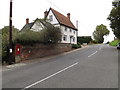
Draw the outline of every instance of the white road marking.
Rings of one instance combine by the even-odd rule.
[[[87,57],[90,57],[97,53],[97,51],[92,54]]]
[[[30,85],[29,85],[23,89],[21,90],[24,90],[36,85],[37,84],[42,82],[58,74],[74,66],[78,64],[78,62],[76,63],[71,65],[55,73],[49,76],[38,81]]]

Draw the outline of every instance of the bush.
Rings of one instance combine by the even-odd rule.
[[[43,37],[42,33],[38,32],[35,32],[28,30],[24,32],[19,32],[18,36],[16,38],[15,43],[18,43],[24,45],[32,45],[36,43],[41,43],[43,39]]]
[[[2,45],[2,50],[0,50],[1,51],[2,51],[0,55],[2,55],[2,62],[6,61],[7,63],[8,57],[8,52],[9,38],[9,26],[6,26],[0,30],[0,35],[2,38],[2,42],[0,42],[1,43],[2,43],[1,47]],[[18,29],[13,26],[12,29],[12,40],[14,41],[15,40],[17,35],[19,31]]]
[[[72,44],[72,48],[77,49],[77,48],[81,48],[81,44],[79,43],[77,44]]]
[[[95,40],[90,41],[95,44],[99,43]]]

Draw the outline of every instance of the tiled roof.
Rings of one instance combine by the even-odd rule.
[[[50,8],[49,12],[51,10],[60,24],[61,24],[74,29],[77,30],[77,29],[70,20],[70,19],[57,11],[52,8]]]
[[[26,24],[24,26],[21,30],[22,31],[30,30],[34,23],[34,22]]]

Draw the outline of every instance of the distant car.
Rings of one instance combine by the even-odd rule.
[[[120,49],[120,41],[117,46],[117,49]]]

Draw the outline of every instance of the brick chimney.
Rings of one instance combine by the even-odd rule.
[[[48,13],[47,9],[44,13],[44,19],[47,15]]]
[[[30,23],[29,22],[29,18],[26,19],[26,24]]]
[[[70,13],[68,13],[67,16],[70,20]]]

